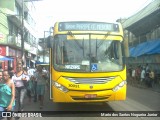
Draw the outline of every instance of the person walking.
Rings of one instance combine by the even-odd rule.
[[[31,88],[32,86],[30,77],[28,73],[28,68],[23,68],[24,72],[25,71],[29,78],[29,80],[28,80],[26,85],[25,85],[28,99],[28,104],[32,103],[31,102],[31,97],[32,99],[31,92]]]
[[[141,75],[140,85],[143,86],[144,80],[145,82],[145,70],[146,69],[142,68]]]
[[[136,79],[135,76],[135,68],[132,69],[132,74],[131,85],[135,86],[134,85]]]
[[[146,72],[145,80],[146,82],[146,86],[149,87],[150,87],[150,80],[149,73],[150,75],[150,70],[149,68]]]
[[[136,67],[135,71],[135,75],[136,81],[135,79],[137,86],[139,84],[140,80],[141,73],[141,69],[140,65]]]
[[[46,73],[42,71],[42,66],[38,66],[37,69],[37,71],[34,77],[37,81],[37,92],[38,98],[40,102],[40,109],[44,108],[43,107],[44,101],[45,87],[46,83],[47,75]]]
[[[33,82],[33,88],[34,98],[34,102],[37,102],[37,78],[36,80],[35,76],[37,73],[37,66],[35,70],[34,68],[34,73],[32,77],[31,78]]]
[[[149,74],[150,79],[149,86],[149,87],[153,87],[154,83],[155,75],[154,70],[153,72],[152,68]]]
[[[2,112],[12,111],[14,110],[15,102],[15,86],[12,80],[11,79],[11,73],[10,75],[8,71],[3,71],[3,75],[4,80],[3,84],[1,81],[0,86],[0,120],[2,119]],[[7,120],[11,120],[12,119],[11,117],[7,117]],[[0,76],[2,73],[2,72],[0,72]]]
[[[17,66],[17,70],[15,74],[13,75],[12,79],[15,84],[16,92],[16,109],[19,111],[23,111],[24,105],[24,98],[26,94],[27,81],[29,80],[29,76],[28,76],[26,71],[23,70],[22,64],[18,64]]]
[[[35,93],[33,85],[34,85],[34,80],[33,80],[35,72],[35,70],[33,66],[31,66],[28,70],[28,74],[30,79],[29,82],[29,88],[30,94],[34,95]]]

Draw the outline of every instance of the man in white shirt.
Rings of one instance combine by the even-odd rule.
[[[142,85],[145,79],[145,69],[143,68],[141,72],[141,85]]]
[[[131,85],[134,85],[135,81],[135,68],[132,69],[132,74]]]
[[[34,77],[35,70],[33,67],[29,68],[28,73],[28,74],[30,77],[30,79],[33,75]]]

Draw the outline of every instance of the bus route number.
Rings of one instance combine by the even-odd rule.
[[[69,87],[79,88],[79,85],[73,84],[69,84]]]

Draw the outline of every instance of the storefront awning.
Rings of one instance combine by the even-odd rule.
[[[130,53],[130,57],[137,57],[143,55],[144,55],[159,54],[160,52],[160,39],[155,39],[157,40],[152,40],[139,44],[136,46],[129,49]]]
[[[0,61],[12,61],[14,59],[12,58],[6,57],[4,56],[0,56]]]
[[[36,61],[36,64],[39,65],[49,65],[49,63],[44,62]]]

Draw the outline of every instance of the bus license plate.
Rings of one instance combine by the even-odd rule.
[[[87,94],[86,93],[85,98],[96,98],[97,96],[97,94]]]

